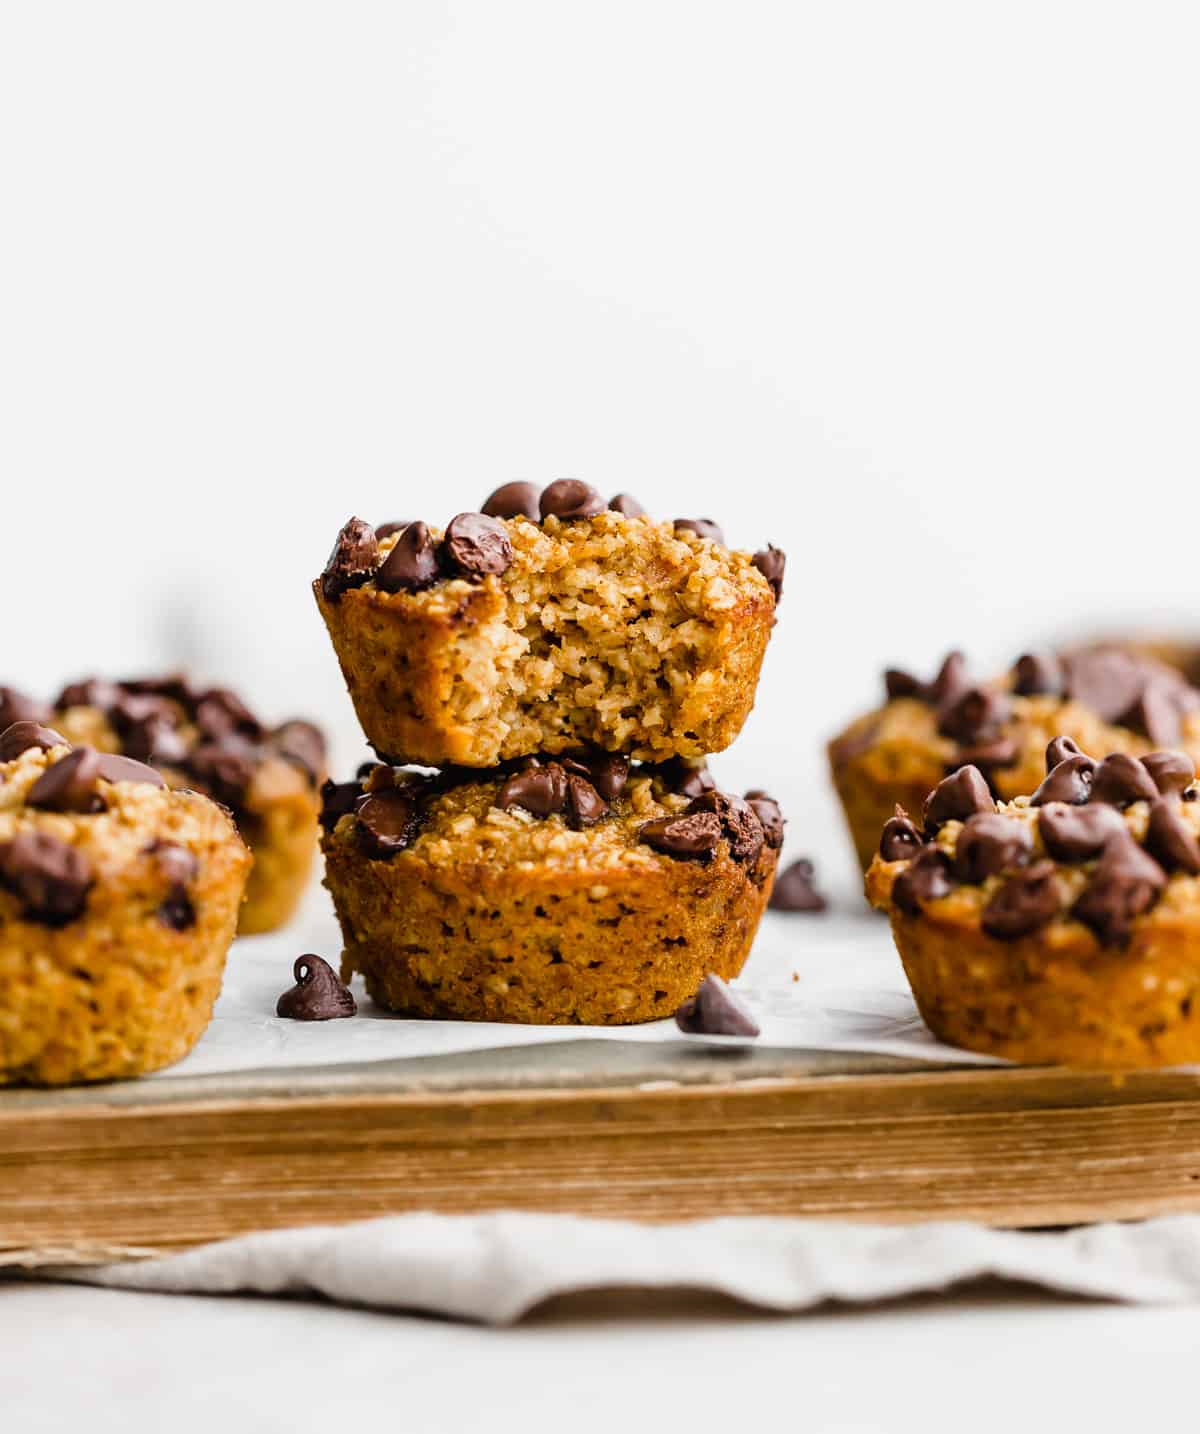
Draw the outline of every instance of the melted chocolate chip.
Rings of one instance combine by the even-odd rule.
[[[704,979],[695,997],[683,1003],[674,1015],[680,1030],[690,1034],[745,1037],[750,1038],[760,1035],[760,1027],[749,1010],[720,977],[709,973]]]
[[[645,823],[639,830],[639,840],[658,851],[677,859],[687,859],[705,862],[711,861],[722,835],[720,819],[712,812],[699,812],[677,816],[657,819]]]
[[[556,517],[565,520],[591,518],[607,510],[605,502],[597,490],[582,481],[571,479],[560,479],[550,484],[540,495],[539,511],[541,518]]]
[[[29,806],[45,810],[67,813],[94,813],[104,809],[104,804],[97,791],[97,781],[101,773],[101,758],[99,753],[88,745],[74,749],[47,768],[29,790],[26,800]]]
[[[376,538],[380,541],[402,531],[408,524],[409,520],[394,520],[377,525],[374,530]]]
[[[716,787],[714,781],[705,763],[693,765],[681,758],[671,758],[664,762],[644,769],[663,784],[665,790],[690,798],[695,798]]]
[[[508,519],[523,516],[536,523],[540,520],[540,489],[531,482],[515,481],[500,486],[487,499],[481,507],[481,513],[492,517]]]
[[[1172,802],[1165,798],[1161,798],[1151,806],[1145,838],[1145,849],[1169,872],[1181,871],[1194,875],[1200,874],[1200,846],[1190,826],[1185,822]]]
[[[702,538],[724,546],[726,540],[723,532],[719,525],[709,519],[675,519],[673,526],[676,531],[682,530],[691,532]]]
[[[332,831],[341,817],[352,812],[362,792],[361,781],[338,783],[327,779],[320,788],[321,808],[319,819],[321,826],[327,831]],[[373,768],[374,764],[366,764]]]
[[[1095,769],[1089,801],[1106,803],[1116,806],[1124,806],[1140,800],[1152,800],[1158,796],[1158,790],[1150,774],[1138,759],[1124,753],[1114,753],[1104,758]]]
[[[991,811],[974,815],[967,820],[958,836],[954,867],[957,878],[964,883],[978,884],[1008,868],[1022,864],[1030,852],[1032,841],[1030,830],[1025,823]]]
[[[418,521],[408,525],[401,534],[375,575],[377,590],[390,594],[402,591],[413,592],[424,590],[440,581],[443,575],[437,547],[425,523]]]
[[[918,915],[924,903],[949,895],[955,887],[949,855],[942,848],[929,844],[922,848],[903,871],[897,875],[892,888],[892,901],[901,911],[910,916]]]
[[[977,812],[992,812],[995,804],[988,785],[981,772],[973,766],[965,766],[943,779],[928,796],[924,805],[923,820],[926,833],[932,835],[948,820],[963,820]]]
[[[911,859],[923,844],[921,835],[905,810],[897,803],[893,816],[884,824],[879,850],[882,860],[890,862]]]
[[[284,1018],[306,1021],[319,1021],[355,1016],[357,1009],[355,998],[327,962],[314,954],[306,954],[296,960],[293,967],[295,985],[279,997],[276,1008],[276,1016]]]
[[[972,687],[954,697],[939,709],[938,731],[942,735],[964,744],[976,743],[995,732],[1011,715],[1011,704],[1006,694],[980,687]]]
[[[771,588],[775,598],[776,606],[780,604],[782,597],[786,558],[785,552],[769,544],[766,549],[755,553],[752,560],[754,567],[764,576]]]
[[[531,766],[515,773],[506,780],[496,800],[496,804],[502,811],[518,805],[536,816],[544,817],[563,812],[567,797],[567,774],[560,763],[552,761],[545,765]]]
[[[1178,751],[1155,751],[1139,759],[1160,793],[1169,795],[1182,793],[1195,779],[1195,766],[1193,760],[1188,754]]]
[[[820,912],[825,910],[827,905],[826,898],[816,889],[814,863],[808,859],[799,859],[788,866],[776,880],[768,904],[771,909],[786,912]]]
[[[356,806],[356,833],[360,847],[367,857],[374,860],[391,858],[406,848],[416,836],[419,826],[419,811],[412,793],[397,788],[371,793],[360,799]]]
[[[609,807],[590,780],[575,774],[569,774],[566,778],[566,799],[565,808],[569,824],[575,829],[580,829],[593,825],[608,813]]]
[[[378,541],[374,530],[361,519],[354,517],[349,520],[340,531],[321,578],[321,590],[327,601],[334,602],[347,590],[364,585],[373,576],[379,561]]]
[[[1076,862],[1092,859],[1099,854],[1110,837],[1125,830],[1125,821],[1114,807],[1107,805],[1072,805],[1058,802],[1042,806],[1038,819],[1039,830],[1046,850],[1053,859],[1065,862]]]
[[[1097,765],[1090,757],[1081,754],[1068,757],[1056,765],[1031,796],[1031,806],[1042,806],[1052,802],[1061,802],[1077,806],[1088,801],[1091,792]]]
[[[34,723],[43,723],[50,715],[50,710],[46,704],[40,702],[13,688],[0,686],[0,730],[19,722]]]
[[[1060,897],[1053,861],[1041,861],[1008,877],[990,897],[982,912],[981,924],[985,934],[1003,941],[1016,940],[1042,928],[1059,913]]]
[[[292,719],[279,726],[272,735],[273,744],[281,757],[304,771],[314,784],[322,780],[326,764],[326,745],[323,733],[312,723],[299,719]]]
[[[77,918],[83,911],[93,878],[91,865],[86,855],[53,835],[37,831],[24,831],[0,846],[0,883],[19,899],[24,918],[48,926],[62,926]]]
[[[52,729],[31,721],[16,721],[0,733],[0,764],[13,761],[28,749],[35,748],[47,751],[57,746],[69,745],[66,738]]]
[[[1123,944],[1129,937],[1134,918],[1150,909],[1156,902],[1166,883],[1166,875],[1157,862],[1126,833],[1122,835],[1114,835],[1106,844],[1090,883],[1073,907],[1072,914],[1092,931],[1102,946]]]
[[[637,500],[627,493],[622,493],[615,496],[609,503],[609,509],[629,518],[635,518],[645,516],[646,510]]]
[[[604,752],[588,753],[585,762],[592,783],[603,798],[609,802],[617,800],[625,789],[629,773],[629,759],[620,755]]]
[[[746,793],[746,800],[758,817],[763,829],[766,846],[777,851],[783,844],[785,820],[778,802],[761,789],[755,789]]]
[[[1047,775],[1058,765],[1070,757],[1084,755],[1076,742],[1068,736],[1062,735],[1055,737],[1048,743],[1045,756],[1046,769]]]
[[[719,792],[713,789],[694,799],[689,806],[686,814],[712,813],[719,819],[722,833],[728,842],[731,859],[751,866],[761,853],[765,839],[762,825],[750,804],[742,798]]]
[[[503,522],[483,514],[466,512],[457,515],[446,528],[443,546],[443,556],[448,567],[459,575],[473,577],[504,574],[512,563],[513,549]]]
[[[1031,653],[1020,656],[1014,666],[1013,690],[1016,694],[1025,696],[1040,695],[1056,695],[1061,692],[1063,683],[1062,669],[1056,657],[1048,653]]]

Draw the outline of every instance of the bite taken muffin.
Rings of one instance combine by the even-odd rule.
[[[326,878],[344,934],[343,978],[360,971],[375,1002],[404,1015],[545,1024],[623,1024],[669,1017],[713,973],[727,979],[739,974],[771,890],[784,823],[777,805],[761,791],[741,798],[717,792],[705,770],[680,763],[631,768],[627,760],[594,751],[519,762],[483,773],[460,769],[426,775],[382,765],[367,768],[356,782],[327,786],[323,817]]]
[[[895,941],[922,1017],[938,1038],[963,1047],[1020,1061],[1102,1068],[1161,1066],[1200,1061],[1200,815],[1193,759],[1184,752],[1114,753],[1097,762],[1062,735],[1048,745],[1045,777],[1031,796],[997,804],[979,768],[967,765],[941,781],[925,801],[920,823],[899,809],[886,825],[865,882],[871,903],[889,913]]]
[[[86,746],[71,748],[60,733],[25,720],[0,733],[0,1083],[63,1084],[136,1076],[169,1064],[185,1055],[208,1025],[252,859],[226,812],[198,793],[171,791],[152,767]]]
[[[732,743],[753,705],[757,680],[782,589],[784,557],[775,547],[754,555],[727,549],[717,527],[706,520],[653,521],[625,494],[608,504],[586,483],[562,479],[541,492],[529,484],[510,484],[490,497],[479,513],[460,513],[441,531],[420,522],[389,523],[377,530],[354,518],[343,528],[314,590],[366,739],[385,761],[487,768],[516,757],[567,751],[585,743],[646,760],[705,756]]]
[[[885,673],[886,704],[856,720],[828,746],[833,779],[862,868],[870,865],[883,826],[897,805],[915,811],[941,777],[968,764],[978,767],[996,797],[1005,800],[1031,794],[1043,776],[1043,752],[1054,735],[1066,735],[1097,758],[1117,751],[1138,755],[1163,747],[1179,747],[1200,760],[1200,694],[1177,671],[1147,657],[1122,650],[1093,648],[1064,654],[1025,654],[1002,676],[982,684],[970,678],[962,653],[951,652],[932,681],[925,682],[897,669]]]

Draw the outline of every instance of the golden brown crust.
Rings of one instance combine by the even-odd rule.
[[[507,520],[514,556],[507,572],[475,582],[455,578],[418,593],[384,593],[371,582],[328,600],[317,581],[313,588],[365,735],[378,752],[398,761],[483,767],[537,752],[557,753],[587,743],[646,760],[705,756],[732,743],[751,709],[776,605],[769,585],[748,556],[668,525],[609,512],[580,522]],[[381,543],[385,556],[396,540]]]

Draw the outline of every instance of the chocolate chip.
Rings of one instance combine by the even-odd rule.
[[[1050,861],[1040,861],[1006,879],[990,897],[982,912],[981,924],[985,933],[998,940],[1009,941],[1028,935],[1049,923],[1059,913],[1060,897],[1054,863]]]
[[[713,790],[705,792],[693,800],[687,809],[686,815],[709,812],[716,815],[720,822],[722,832],[728,843],[731,858],[740,863],[753,864],[761,853],[765,839],[762,825],[750,804],[742,798]]]
[[[1127,830],[1123,836],[1114,835],[1106,844],[1090,883],[1073,907],[1072,914],[1092,931],[1102,946],[1123,944],[1129,938],[1133,919],[1154,906],[1166,882],[1166,876],[1159,864],[1135,842]]]
[[[111,783],[140,783],[162,788],[166,785],[160,773],[142,762],[120,755],[100,752],[98,760],[98,776]]]
[[[897,804],[894,810],[894,815],[884,824],[879,850],[882,859],[889,862],[911,859],[923,844],[921,835],[903,807]]]
[[[416,836],[419,826],[419,816],[417,804],[410,793],[398,788],[368,794],[360,799],[356,806],[356,833],[361,849],[369,859],[387,859],[404,850]]]
[[[27,919],[49,926],[62,926],[77,918],[83,911],[93,878],[91,865],[86,855],[53,835],[37,831],[24,831],[0,846],[0,883],[21,901],[23,914]]]
[[[569,824],[576,830],[593,825],[608,813],[609,807],[590,780],[575,774],[569,774],[566,778],[566,799],[565,808]]]
[[[1182,731],[1182,720],[1172,692],[1162,684],[1149,681],[1136,701],[1118,719],[1121,724],[1146,737],[1158,746],[1168,746],[1178,741]]]
[[[908,697],[939,707],[948,706],[971,685],[968,678],[965,658],[960,651],[954,650],[944,659],[937,675],[931,683],[924,683],[910,674],[898,669],[888,669],[885,673],[885,687],[889,701],[901,697]]]
[[[28,806],[56,812],[93,813],[104,810],[104,804],[97,792],[97,781],[101,773],[101,756],[95,749],[89,746],[82,746],[74,749],[47,768],[29,790],[26,799]]]
[[[1046,771],[1048,775],[1058,765],[1070,757],[1084,755],[1076,742],[1068,736],[1060,735],[1052,739],[1047,746],[1045,755]]]
[[[941,898],[951,893],[955,885],[951,870],[951,862],[948,853],[936,845],[928,844],[919,851],[909,864],[895,879],[892,890],[892,901],[901,911],[910,916],[917,916],[925,902]]]
[[[147,852],[154,858],[157,866],[163,877],[174,885],[186,886],[197,876],[200,864],[198,857],[185,846],[159,839],[155,841],[147,848]]]
[[[782,845],[784,833],[785,819],[778,803],[763,790],[755,789],[746,793],[746,800],[758,817],[763,829],[766,846],[777,851]]]
[[[376,538],[380,541],[402,531],[408,524],[408,520],[394,520],[377,525],[374,530]]]
[[[179,671],[159,676],[124,679],[118,685],[123,692],[167,698],[188,713],[193,712],[199,697],[187,676]]]
[[[745,1037],[750,1038],[760,1035],[760,1027],[749,1010],[720,977],[709,973],[705,978],[695,996],[681,1005],[675,1014],[675,1020],[680,1030],[690,1034]]]
[[[515,806],[520,806],[532,814],[543,818],[564,811],[567,795],[567,774],[560,764],[553,761],[545,765],[531,766],[510,776],[501,788],[495,804],[503,811]]]
[[[1087,802],[1090,796],[1097,765],[1093,759],[1082,754],[1067,757],[1056,765],[1031,796],[1031,806],[1042,806],[1052,802],[1061,802],[1073,805],[1079,805]]]
[[[977,742],[994,733],[1011,715],[1011,703],[1005,694],[982,687],[973,687],[953,697],[939,709],[938,726],[939,733],[961,743],[968,744]]]
[[[726,542],[724,534],[720,526],[710,519],[675,519],[673,526],[676,531],[682,530],[691,532],[704,539],[714,542],[723,546]]]
[[[323,778],[326,762],[326,745],[323,733],[312,723],[299,719],[292,719],[279,726],[272,735],[272,742],[281,757],[302,769],[315,784]]]
[[[963,820],[977,812],[992,812],[995,804],[988,785],[981,772],[973,766],[964,766],[940,782],[928,796],[924,805],[923,818],[926,833],[931,836],[948,820]]]
[[[319,819],[321,826],[327,831],[332,831],[341,817],[352,812],[362,792],[361,781],[338,783],[327,779],[320,788],[321,808]]]
[[[512,563],[513,549],[506,529],[500,520],[480,513],[466,512],[453,517],[445,532],[442,554],[448,566],[457,574],[472,577],[503,574]]]
[[[645,769],[660,782],[667,791],[689,798],[694,798],[714,789],[715,783],[705,763],[694,765],[681,758],[671,758],[664,762]]]
[[[42,723],[51,715],[48,706],[13,688],[0,686],[0,730],[19,722]]]
[[[196,724],[205,736],[221,740],[232,732],[255,741],[263,735],[263,729],[259,721],[237,694],[226,688],[214,688],[205,692],[198,700],[195,717]]]
[[[321,577],[321,590],[327,601],[336,601],[345,591],[362,586],[369,581],[374,574],[379,562],[378,540],[373,529],[361,519],[353,517],[341,529]]]
[[[953,762],[947,769],[950,773],[964,765],[975,765],[988,777],[995,770],[1015,765],[1020,757],[1020,745],[1015,737],[1000,735],[960,748]]]
[[[889,701],[904,698],[911,698],[925,701],[926,685],[913,675],[902,669],[887,668],[884,674],[885,693]]]
[[[515,481],[500,486],[488,497],[480,509],[483,514],[497,518],[512,518],[523,516],[537,523],[540,519],[540,489],[531,482]]]
[[[560,479],[550,484],[540,495],[539,511],[541,518],[556,517],[565,520],[591,518],[605,511],[606,505],[598,491],[586,483],[572,479]]]
[[[417,592],[436,584],[443,576],[438,549],[425,522],[416,521],[406,527],[376,573],[376,586],[378,590],[390,594],[402,591]]]
[[[690,859],[705,862],[711,861],[722,835],[720,819],[712,812],[698,812],[692,814],[656,819],[643,824],[639,830],[639,841],[649,845],[656,850],[677,859]]]
[[[355,998],[327,962],[314,954],[306,954],[295,960],[293,968],[295,985],[279,997],[276,1008],[277,1017],[305,1021],[319,1021],[355,1016],[357,1009]]]
[[[187,769],[218,802],[235,811],[241,809],[257,770],[257,762],[253,747],[233,739],[227,739],[221,743],[209,742],[196,747],[189,755]]]
[[[1107,805],[1072,805],[1053,801],[1040,809],[1038,824],[1044,846],[1051,857],[1064,862],[1076,862],[1092,859],[1098,855],[1109,838],[1125,830],[1125,821],[1115,807]]]
[[[592,783],[603,798],[608,802],[616,801],[625,789],[629,773],[629,758],[615,754],[602,752],[588,755],[586,762]]]
[[[788,866],[776,879],[768,904],[771,909],[786,912],[820,912],[826,909],[827,901],[815,887],[815,865],[808,859],[799,859]]]
[[[1113,753],[1103,759],[1095,770],[1089,801],[1124,806],[1140,800],[1152,800],[1158,796],[1158,790],[1150,774],[1137,758],[1124,753]]]
[[[126,755],[142,761],[148,761],[169,766],[182,766],[186,761],[190,750],[187,740],[177,728],[155,716],[131,726],[123,736],[122,743]]]
[[[92,707],[104,712],[110,710],[122,695],[120,686],[107,680],[93,677],[70,684],[61,691],[54,703],[55,710],[62,710],[74,707]]]
[[[1014,667],[1013,691],[1019,695],[1056,695],[1061,692],[1063,683],[1062,669],[1056,657],[1048,653],[1029,653],[1019,657]]]
[[[47,751],[57,746],[69,745],[66,738],[52,729],[31,721],[16,721],[0,733],[0,764],[12,761],[31,748]]]
[[[967,820],[958,836],[954,866],[956,876],[961,882],[979,884],[1007,868],[1020,865],[1030,853],[1032,839],[1029,827],[1021,821],[996,813],[978,813]]]
[[[764,576],[771,588],[775,598],[776,606],[781,602],[786,561],[785,552],[769,544],[766,549],[755,553],[752,560],[754,567]]]
[[[1168,872],[1183,871],[1193,875],[1200,874],[1200,846],[1191,828],[1183,819],[1173,803],[1163,797],[1151,805],[1144,844],[1146,849]]]
[[[609,509],[629,518],[635,518],[645,516],[646,510],[637,500],[627,493],[622,493],[615,496],[609,503]]]
[[[1139,758],[1160,793],[1167,795],[1182,793],[1195,779],[1195,766],[1193,760],[1188,754],[1178,751],[1156,751]]]
[[[1063,659],[1066,695],[1094,712],[1105,722],[1114,722],[1137,702],[1146,679],[1145,668],[1126,653],[1113,650],[1091,650],[1069,655]]]

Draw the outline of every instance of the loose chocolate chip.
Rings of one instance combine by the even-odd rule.
[[[341,817],[352,812],[362,793],[361,781],[338,783],[327,779],[320,788],[321,808],[319,819],[321,826],[327,831],[332,831]],[[373,768],[375,764],[366,764]]]
[[[52,729],[31,721],[16,721],[0,733],[0,764],[12,761],[31,748],[37,748],[47,751],[57,746],[69,745],[66,738]]]
[[[161,788],[165,787],[165,782],[160,773],[142,762],[118,754],[99,753],[97,773],[99,777],[111,783],[125,782],[146,784]]]
[[[1031,798],[1031,806],[1043,806],[1052,802],[1061,802],[1077,806],[1088,801],[1098,763],[1089,757],[1080,754],[1068,757],[1056,765],[1034,792]]]
[[[1193,875],[1200,874],[1200,846],[1191,828],[1183,819],[1173,803],[1165,798],[1161,798],[1151,806],[1145,838],[1145,848],[1168,872],[1183,871]]]
[[[421,591],[437,583],[443,576],[438,550],[427,525],[417,520],[406,527],[376,573],[376,586],[378,590],[388,593]]]
[[[195,718],[196,724],[204,735],[219,740],[233,733],[255,741],[262,736],[263,729],[259,721],[237,694],[226,688],[214,688],[205,692],[198,701]]]
[[[1061,735],[1054,738],[1048,743],[1045,756],[1046,770],[1048,775],[1057,765],[1073,756],[1080,756],[1084,755],[1076,742],[1068,736]]]
[[[771,909],[786,912],[820,912],[826,909],[827,901],[815,887],[815,868],[811,860],[800,859],[790,864],[780,875],[775,882],[768,904]]]
[[[50,708],[45,704],[37,701],[13,688],[0,686],[0,728],[6,728],[18,722],[43,723],[50,715]]]
[[[1188,754],[1178,751],[1156,751],[1143,756],[1140,760],[1160,793],[1167,795],[1182,793],[1195,779],[1195,766],[1193,760]]]
[[[593,825],[608,813],[609,807],[590,780],[575,774],[567,774],[566,779],[566,799],[565,808],[569,824],[576,830]]]
[[[921,835],[903,807],[897,804],[893,815],[884,825],[879,849],[881,858],[889,862],[911,859],[923,844]]]
[[[892,890],[893,903],[908,916],[916,916],[925,902],[938,899],[950,894],[955,885],[951,870],[950,857],[944,850],[931,844],[922,847],[906,868],[895,879]]]
[[[120,686],[107,680],[93,677],[70,684],[61,691],[54,703],[55,710],[62,710],[74,707],[92,707],[105,712],[109,711],[123,695]]]
[[[1106,844],[1090,883],[1073,907],[1072,914],[1092,931],[1102,946],[1123,944],[1130,935],[1133,918],[1152,908],[1166,884],[1166,876],[1162,868],[1127,832],[1122,835],[1114,835]]]
[[[1093,778],[1089,800],[1123,807],[1138,800],[1154,800],[1158,795],[1158,790],[1150,774],[1138,759],[1124,753],[1114,753],[1104,758],[1097,767]]]
[[[188,757],[187,769],[215,799],[232,810],[240,810],[258,767],[254,748],[232,737],[220,743],[214,742],[205,743],[195,748]]]
[[[503,574],[512,563],[513,549],[504,525],[500,520],[483,514],[466,512],[456,515],[446,528],[443,546],[443,555],[448,566],[457,574],[472,577]]]
[[[496,804],[502,811],[519,805],[532,814],[543,818],[564,811],[567,797],[567,773],[559,763],[552,761],[545,765],[532,766],[515,773],[506,780],[497,797]]]
[[[641,825],[638,840],[673,858],[709,862],[722,837],[720,820],[712,812],[699,812],[692,814],[656,819]]]
[[[94,813],[104,809],[104,804],[97,792],[97,781],[101,773],[101,758],[99,753],[88,745],[74,749],[47,768],[29,790],[26,799],[28,806],[57,812]]]
[[[284,1018],[306,1021],[315,1021],[351,1017],[356,1014],[357,1006],[353,994],[340,980],[330,965],[321,958],[307,953],[296,960],[293,967],[295,985],[279,997],[276,1008],[276,1016]]]
[[[377,525],[374,530],[376,538],[380,541],[402,531],[408,524],[408,520],[394,520]]]
[[[480,509],[483,514],[497,518],[514,518],[522,515],[536,523],[540,520],[541,512],[539,503],[540,489],[531,482],[515,481],[500,486],[488,497]]]
[[[364,585],[374,574],[379,562],[378,540],[373,529],[361,519],[353,517],[341,529],[321,577],[321,590],[327,601],[336,601],[345,591]]]
[[[1164,685],[1151,681],[1146,684],[1138,698],[1118,719],[1121,724],[1142,735],[1159,746],[1169,746],[1179,740],[1182,730],[1182,719],[1172,691]]]
[[[1025,823],[997,813],[979,813],[969,818],[959,834],[955,854],[955,875],[964,883],[979,884],[1007,868],[1020,865],[1029,854],[1032,844],[1030,829]]]
[[[550,484],[540,495],[539,512],[542,519],[554,516],[564,520],[591,518],[605,511],[606,505],[598,491],[586,483],[572,479],[560,479]]]
[[[326,745],[323,733],[312,723],[299,719],[292,719],[279,726],[272,735],[273,744],[281,757],[302,769],[313,783],[319,782],[324,774],[326,762]]]
[[[785,552],[769,544],[766,549],[755,553],[752,560],[754,566],[766,579],[774,594],[776,606],[780,604],[782,596],[786,558]]]
[[[1063,681],[1062,669],[1056,657],[1048,653],[1029,653],[1019,657],[1014,667],[1013,691],[1019,695],[1056,695],[1061,692]]]
[[[674,1015],[680,1031],[690,1034],[747,1037],[757,1037],[760,1033],[760,1027],[749,1010],[720,977],[709,973],[705,978],[695,996],[682,1004]]]
[[[397,788],[371,793],[361,798],[356,806],[356,833],[361,849],[369,859],[387,859],[404,850],[416,836],[419,825],[418,805],[411,794]]]
[[[720,526],[710,519],[675,519],[673,526],[676,531],[682,530],[693,532],[698,536],[724,546],[726,541],[724,534]]]
[[[1007,878],[990,897],[983,910],[981,922],[984,933],[996,939],[1006,941],[1017,940],[1045,926],[1059,913],[1060,897],[1053,861],[1041,861]]]
[[[1105,649],[1075,653],[1064,658],[1065,692],[1068,697],[1091,709],[1104,721],[1114,722],[1134,705],[1139,697],[1146,679],[1145,667],[1126,653]]]
[[[755,789],[746,793],[746,800],[758,817],[763,828],[766,845],[773,850],[778,850],[782,845],[784,833],[785,819],[778,803],[763,790]]]
[[[943,779],[928,796],[924,805],[923,820],[926,833],[931,836],[948,820],[963,820],[977,812],[992,812],[995,804],[988,785],[981,772],[973,766],[965,766]]]
[[[972,687],[954,697],[939,709],[938,728],[939,733],[961,743],[968,744],[978,742],[992,734],[1007,720],[1011,713],[1011,704],[1006,694],[980,687]]]
[[[637,500],[627,493],[622,493],[615,496],[609,503],[609,509],[629,518],[635,518],[645,516],[646,510]]]
[[[712,790],[706,792],[693,800],[687,809],[686,815],[708,812],[718,816],[722,831],[728,843],[731,858],[740,863],[753,864],[761,853],[765,839],[762,824],[750,804],[742,798]]]
[[[705,764],[693,765],[681,758],[671,758],[664,762],[647,768],[651,775],[658,779],[666,790],[693,799],[714,788],[715,783]]]
[[[1110,837],[1125,831],[1125,821],[1115,807],[1107,805],[1073,805],[1059,802],[1042,805],[1038,819],[1039,829],[1044,846],[1051,857],[1064,862],[1076,862],[1092,859],[1099,854]]]
[[[49,926],[62,926],[75,919],[82,913],[93,878],[91,866],[86,855],[53,835],[37,831],[25,831],[17,834],[11,842],[0,845],[0,883],[21,901],[23,914],[27,919]]]

